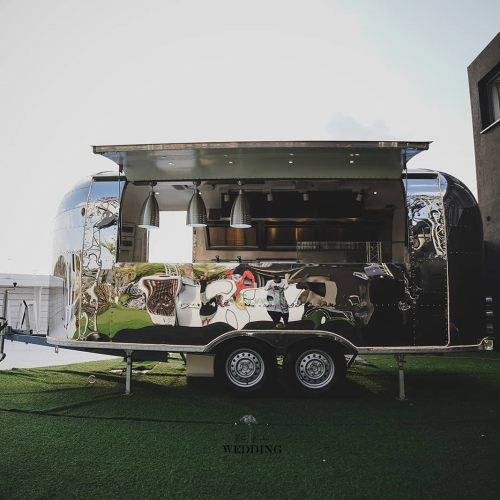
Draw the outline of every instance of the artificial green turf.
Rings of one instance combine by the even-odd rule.
[[[317,400],[304,399],[289,394],[280,377],[268,396],[252,399],[236,399],[222,393],[212,379],[185,379],[183,363],[176,357],[168,363],[139,363],[144,368],[154,368],[147,373],[133,375],[133,396],[124,396],[124,374],[109,371],[125,367],[122,360],[37,369],[0,371],[0,418],[2,461],[0,498],[252,498],[497,498],[499,447],[500,383],[500,355],[492,352],[442,357],[407,357],[406,384],[409,401],[397,402],[397,371],[393,357],[366,357],[373,365],[351,367],[345,387],[336,398]],[[281,454],[225,454],[224,445],[249,444],[249,427],[238,421],[248,413],[259,421],[252,431],[254,445],[281,446]]]

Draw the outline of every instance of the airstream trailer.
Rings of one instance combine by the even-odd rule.
[[[54,274],[65,285],[52,288],[50,324],[46,340],[49,345],[127,356],[127,389],[129,393],[132,359],[165,359],[169,352],[186,354],[188,375],[213,375],[232,392],[251,394],[263,390],[276,374],[277,357],[283,356],[283,369],[291,386],[309,395],[333,392],[357,355],[388,353],[396,355],[401,367],[404,354],[486,349],[489,344],[485,325],[482,223],[477,203],[467,187],[451,175],[429,170],[407,170],[407,161],[430,146],[428,142],[242,142],[230,143],[162,144],[94,147],[94,152],[114,162],[119,170],[96,175],[81,182],[63,199],[54,223]],[[160,256],[179,243],[176,231],[165,222],[167,212],[185,212],[186,224],[192,228],[192,242],[185,262],[166,262]]]

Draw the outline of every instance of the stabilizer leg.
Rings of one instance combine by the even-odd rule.
[[[131,388],[132,368],[132,359],[133,351],[126,351],[126,386],[125,395],[131,395]]]
[[[404,369],[404,355],[395,355],[396,361],[397,361],[399,377],[399,397],[397,397],[398,400],[403,401],[408,400],[405,396],[405,392]]]
[[[0,319],[0,362],[5,358],[6,354],[4,353],[4,349],[6,329],[8,324],[7,320],[8,312],[9,293],[6,289],[4,293],[3,304],[3,315]]]

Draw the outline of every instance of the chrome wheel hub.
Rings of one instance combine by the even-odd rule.
[[[330,383],[333,378],[335,370],[333,360],[327,352],[319,350],[310,350],[300,355],[296,364],[296,374],[299,381],[302,385],[311,388],[321,388]]]
[[[256,385],[262,378],[264,374],[264,363],[262,358],[257,352],[250,349],[243,349],[233,352],[228,358],[226,364],[226,373],[230,381],[234,384],[240,387],[247,387]]]

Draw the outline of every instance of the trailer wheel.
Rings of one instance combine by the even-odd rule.
[[[338,347],[331,341],[326,341],[316,340],[300,344],[291,348],[284,358],[284,370],[287,378],[291,386],[299,392],[305,395],[316,396],[330,394],[336,389],[345,378],[347,369],[344,355]]]
[[[215,356],[214,368],[215,376],[219,383],[226,389],[235,394],[255,394],[261,392],[274,377],[276,372],[276,358],[271,349],[253,342],[244,340],[232,342],[226,347],[223,347]]]

